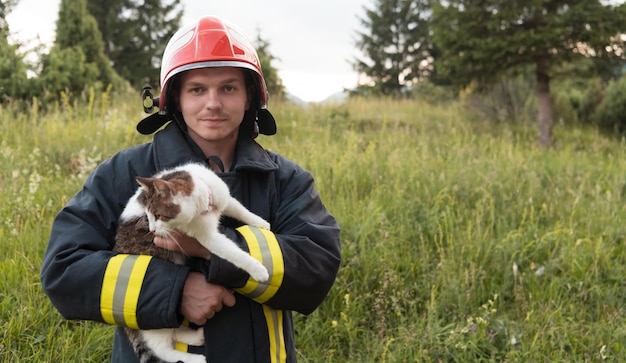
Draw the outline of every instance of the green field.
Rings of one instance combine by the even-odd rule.
[[[299,107],[279,104],[271,106],[280,128],[276,136],[259,138],[263,145],[294,160],[314,173],[319,191],[342,226],[343,262],[337,281],[325,303],[310,316],[296,315],[299,362],[626,362],[626,206],[626,144],[618,139],[605,137],[592,128],[556,126],[554,149],[537,149],[535,124],[491,124],[472,116],[457,103],[435,106],[413,101],[355,100],[343,105]],[[142,116],[139,97],[122,101],[90,98],[82,104],[66,104],[44,114],[35,109],[23,113],[6,106],[0,111],[0,193],[3,199],[0,208],[0,362],[108,362],[113,328],[100,323],[64,321],[42,292],[38,276],[53,216],[81,186],[91,169],[121,148],[151,140],[134,132],[135,124]]]

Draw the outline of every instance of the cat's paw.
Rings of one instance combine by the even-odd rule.
[[[180,327],[175,330],[174,339],[178,342],[190,345],[200,346],[204,345],[204,329],[200,328],[196,329],[192,329],[188,327]]]
[[[268,281],[269,277],[269,274],[267,270],[264,266],[259,264],[260,265],[252,267],[249,272],[253,279],[254,278],[256,281],[260,282],[264,282]]]
[[[269,230],[271,229],[271,225],[267,222],[265,221],[262,221],[264,222],[256,227],[267,229],[265,230]]]
[[[192,341],[189,343],[190,345],[203,346],[205,342],[204,328],[198,328],[195,332]]]
[[[247,224],[251,225],[251,226],[265,229],[270,230],[270,224],[265,220],[255,215],[250,218],[250,219]]]
[[[207,362],[205,357],[201,354],[190,354],[190,357],[185,360],[184,362],[187,363],[205,363]]]

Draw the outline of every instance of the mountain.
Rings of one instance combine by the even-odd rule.
[[[342,103],[346,100],[348,96],[348,91],[344,90],[335,93],[329,96],[319,103],[325,104],[332,103]]]
[[[286,92],[285,96],[287,100],[291,102],[301,106],[305,106],[309,103],[296,96],[288,92]]]

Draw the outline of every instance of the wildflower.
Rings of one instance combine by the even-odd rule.
[[[542,276],[545,272],[545,268],[544,266],[540,266],[540,268],[539,266],[535,272],[535,275],[538,276]]]

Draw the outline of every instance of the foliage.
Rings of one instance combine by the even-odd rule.
[[[4,38],[9,28],[6,20],[6,16],[10,13],[14,6],[16,6],[19,0],[0,0],[0,32]]]
[[[622,135],[626,134],[626,77],[623,77],[617,80],[610,81],[607,86],[602,102],[594,116],[598,125],[604,129]]]
[[[98,84],[101,90],[111,85],[116,89],[122,89],[124,82],[111,67],[107,58],[104,54],[102,42],[94,18],[87,13],[85,0],[62,0],[60,4],[59,15],[55,42],[49,54],[43,56],[42,63],[42,71],[38,81],[47,92],[47,97],[51,100],[56,99],[63,92],[72,97],[76,97],[89,85]]]
[[[286,104],[271,104],[280,129],[276,136],[259,136],[259,143],[300,163],[315,175],[318,191],[342,227],[343,260],[337,282],[320,308],[306,317],[295,313],[299,362],[618,362],[626,360],[625,293],[622,277],[626,274],[626,233],[622,222],[626,217],[626,145],[620,140],[604,137],[588,124],[556,129],[560,142],[549,151],[535,148],[533,129],[524,124],[494,124],[470,119],[460,103],[430,105],[412,100],[353,99],[344,104],[301,108]],[[102,362],[110,360],[112,328],[102,324],[62,320],[41,290],[38,275],[51,223],[56,213],[81,186],[90,171],[117,150],[151,140],[133,130],[140,114],[134,95],[96,97],[89,91],[77,102],[64,104],[43,113],[35,106],[23,114],[1,105],[0,119],[0,198],[0,271],[0,320],[4,333],[0,335],[0,362]]]
[[[457,92],[456,88],[436,84],[430,80],[426,80],[417,83],[412,88],[412,97],[417,100],[432,104],[444,104],[457,99]]]
[[[381,95],[398,95],[404,92],[407,88],[428,77],[432,70],[430,66],[432,49],[428,25],[430,14],[427,0],[375,0],[372,9],[365,8],[365,17],[360,19],[362,24],[366,31],[358,33],[356,44],[357,48],[365,55],[365,59],[354,59],[353,66],[356,71],[367,76],[369,83],[359,85],[360,93],[371,93]]]
[[[0,29],[0,102],[4,102],[19,99],[27,98],[30,87],[27,86],[30,82],[27,77],[27,68],[23,61],[24,57],[19,52],[19,46],[15,45],[9,44],[7,30]]]
[[[282,80],[277,70],[272,62],[273,62],[279,59],[269,52],[270,43],[266,40],[262,38],[259,31],[254,43],[258,54],[261,67],[263,71],[263,74],[267,87],[272,102],[284,100],[285,96],[285,88],[282,82]]]
[[[461,94],[461,99],[471,112],[488,121],[500,123],[508,122],[510,123],[525,122],[533,119],[537,112],[537,105],[534,98],[535,85],[527,76],[519,75],[505,77],[487,86],[483,85],[480,92],[475,92],[471,85],[465,88]]]
[[[440,64],[453,75],[458,84],[466,85],[473,81],[494,81],[504,72],[530,65],[537,65],[537,59],[544,59],[550,68],[538,71],[552,72],[559,64],[584,57],[621,57],[623,42],[618,35],[626,31],[624,6],[603,5],[600,0],[580,1],[565,1],[545,0],[529,2],[525,1],[509,1],[505,2],[497,0],[479,1],[452,0],[433,7],[434,15],[433,25],[435,42],[444,50],[445,57],[440,60]]]
[[[87,0],[89,13],[95,17],[105,46],[105,53],[111,61],[114,69],[137,89],[147,84],[152,85],[159,85],[159,72],[162,54],[168,40],[179,27],[182,15],[181,0],[118,0],[105,2],[97,0]]]
[[[474,81],[489,83],[506,73],[531,65],[535,68],[537,87],[538,120],[540,133],[540,143],[548,147],[552,141],[552,108],[550,94],[550,81],[554,74],[554,68],[566,62],[585,57],[598,59],[624,59],[624,44],[621,36],[626,30],[626,6],[605,5],[599,0],[579,1],[571,0],[505,1],[497,0],[479,1],[451,0],[434,2],[433,11],[434,42],[444,54],[436,62],[440,71],[447,72],[449,78],[461,85],[467,85]]]

